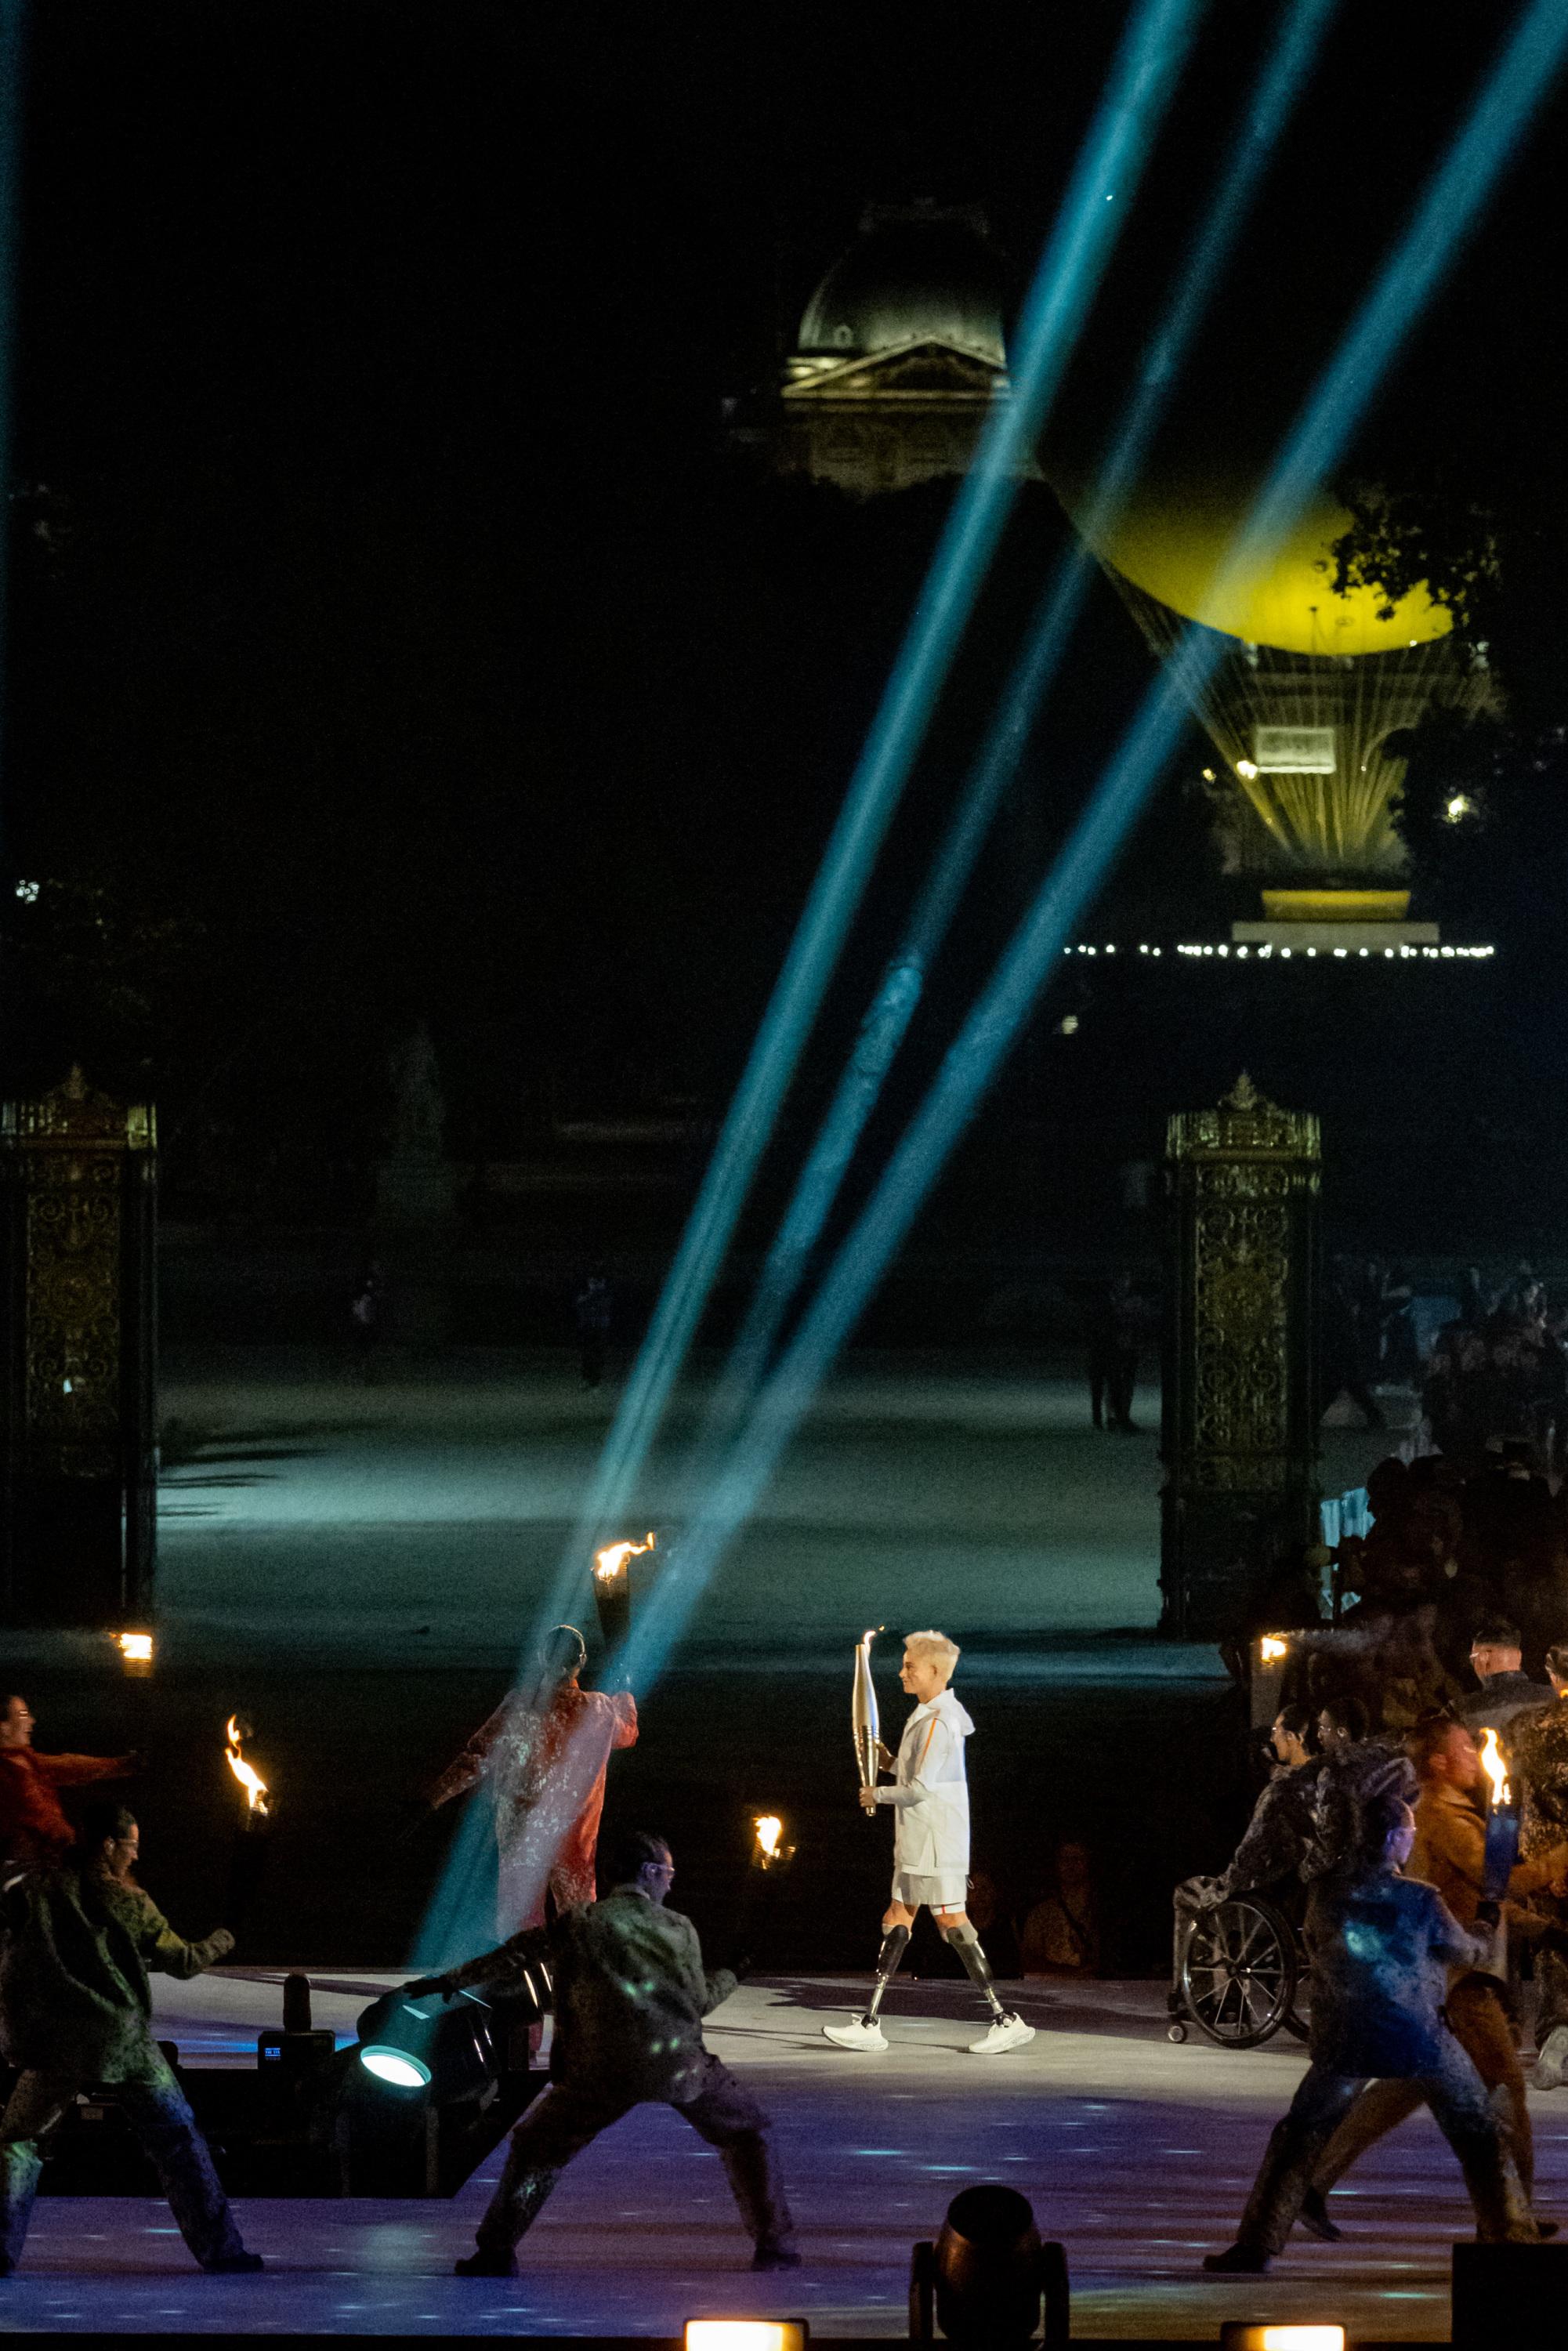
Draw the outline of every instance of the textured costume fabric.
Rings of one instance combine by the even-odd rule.
[[[1521,1851],[1529,1859],[1537,1857],[1551,1847],[1568,1841],[1568,1699],[1553,1699],[1549,1705],[1512,1725],[1511,1755],[1516,1775],[1522,1785]],[[1553,2029],[1568,2026],[1568,1897],[1543,1891],[1533,1897],[1533,1907],[1552,1921],[1552,1930],[1535,1951],[1534,1964],[1537,1995],[1536,2043],[1541,2048]]]
[[[445,1980],[455,1987],[504,1982],[543,1959],[549,1965],[554,1986],[556,2025],[551,2063],[553,2079],[622,2096],[623,2106],[649,2098],[677,2103],[695,2094],[710,2061],[703,2042],[702,2019],[733,1992],[736,1979],[728,1970],[705,1973],[698,1937],[688,1918],[624,1886],[590,1906],[561,1914],[549,1928],[522,1929],[496,1950],[451,1971]]]
[[[703,2044],[702,2020],[733,1992],[737,1980],[729,1970],[705,1971],[697,1933],[689,1920],[628,1886],[585,1907],[564,1912],[547,1928],[523,1929],[497,1949],[447,1974],[452,1987],[506,1982],[527,1967],[547,1961],[553,1975],[556,2021],[549,2086],[518,2123],[498,2188],[477,2233],[482,2251],[500,2251],[515,2244],[549,2193],[561,2168],[599,2134],[640,2102],[667,2102],[721,2152],[744,2219],[761,2245],[787,2241],[791,2223],[766,2139],[767,2120],[752,2097]]]
[[[189,1980],[234,1949],[226,1929],[195,1944],[177,1937],[144,1891],[91,1872],[65,1868],[20,1882],[0,1908],[5,1937],[0,1959],[0,2036],[10,2062],[26,2070],[96,2085],[141,2079],[154,2043],[151,2037],[151,1971]]]
[[[1259,1795],[1250,1822],[1228,1868],[1217,1879],[1204,1882],[1207,1899],[1218,1902],[1266,1888],[1299,1873],[1316,1835],[1315,1800],[1322,1759],[1314,1759],[1272,1776]]]
[[[41,1754],[30,1748],[0,1750],[0,1858],[37,1869],[59,1862],[73,1844],[75,1833],[59,1802],[57,1791],[127,1775],[132,1768],[131,1757],[102,1758],[71,1754]]]
[[[192,2253],[203,2266],[244,2251],[240,2236],[208,2150],[173,2074],[155,2045],[147,2046],[136,2059],[123,2058],[111,2092],[156,2168],[173,2216]],[[85,2077],[25,2071],[17,2080],[0,2122],[0,2247],[13,2267],[21,2257],[42,2167],[38,2141],[59,2118],[79,2091],[99,2086]]]
[[[1459,1710],[1462,1722],[1475,1732],[1490,1726],[1502,1733],[1517,1723],[1521,1715],[1535,1715],[1552,1696],[1549,1686],[1532,1680],[1521,1670],[1511,1670],[1485,1677],[1479,1690],[1464,1701]]]
[[[476,2233],[478,2244],[488,2252],[516,2246],[570,2159],[640,2101],[603,2085],[591,2088],[575,2077],[571,2083],[551,2082],[515,2129],[502,2177]],[[750,2095],[719,2061],[708,2055],[689,2095],[667,2102],[703,2138],[721,2151],[742,2219],[757,2243],[770,2246],[789,2240],[792,2221],[766,2137],[767,2117]]]
[[[431,1792],[431,1803],[438,1805],[486,1781],[492,1798],[498,1866],[497,1930],[502,1937],[543,1923],[547,1886],[560,1909],[593,1902],[596,1894],[595,1860],[610,1754],[636,1743],[639,1721],[632,1693],[591,1692],[569,1682],[542,1711],[516,1693],[496,1710]]]
[[[1467,2055],[1451,2035],[1444,2034],[1435,2048],[1433,2063],[1411,2080],[1460,2161],[1476,2214],[1479,2235],[1485,2241],[1536,2241],[1536,2228],[1487,2091]],[[1352,2105],[1361,2085],[1360,2075],[1329,2069],[1314,2061],[1300,2085],[1291,2107],[1273,2132],[1239,2232],[1239,2242],[1271,2255],[1282,2249],[1328,2141]]]
[[[973,1732],[974,1723],[950,1688],[915,1708],[905,1725],[896,1761],[894,1784],[876,1789],[876,1802],[895,1812],[894,1865],[892,1899],[908,1907],[962,1907],[967,1900],[969,1857],[969,1820],[964,1742]]]
[[[1352,1868],[1363,1846],[1362,1823],[1368,1802],[1385,1794],[1397,1794],[1414,1806],[1419,1791],[1416,1771],[1402,1750],[1378,1738],[1344,1746],[1322,1759],[1312,1786],[1312,1834],[1300,1868],[1303,1879],[1312,1882],[1330,1879]]]
[[[1533,2195],[1533,2145],[1524,2075],[1500,1987],[1474,1972],[1463,1978],[1448,1993],[1445,2011],[1454,2037],[1471,2061],[1488,2091],[1500,2094],[1505,2109],[1510,2148],[1525,2198]],[[1418,2080],[1378,2080],[1366,2085],[1312,2171],[1312,2186],[1324,2195],[1365,2150],[1417,2110],[1426,2099]]]
[[[1241,2243],[1272,2254],[1283,2245],[1330,2141],[1368,2075],[1413,2083],[1460,2159],[1483,2238],[1535,2241],[1534,2222],[1487,2089],[1439,2013],[1449,1967],[1473,1968],[1488,1955],[1489,1940],[1460,1927],[1432,1887],[1380,1868],[1327,1883],[1319,1891],[1312,1948],[1311,2064],[1289,2111],[1274,2130],[1239,2234]]]

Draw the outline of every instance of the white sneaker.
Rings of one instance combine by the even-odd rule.
[[[1531,2086],[1542,2090],[1563,2087],[1568,2079],[1568,2026],[1557,2026],[1549,2033],[1528,2078]]]
[[[856,2018],[845,2025],[838,2026],[828,2025],[823,2028],[825,2037],[838,2046],[853,2051],[882,2052],[887,2050],[888,2043],[878,2023],[867,2023],[862,2018]]]
[[[971,2053],[985,2054],[1002,2053],[1024,2046],[1035,2037],[1035,2028],[1030,2026],[1015,2014],[1009,2014],[991,2025],[983,2038],[969,2045]]]

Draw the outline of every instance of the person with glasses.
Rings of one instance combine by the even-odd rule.
[[[418,1979],[404,1988],[412,1994],[452,1996],[469,1986],[505,1985],[527,1968],[548,1967],[553,1987],[556,2025],[548,2087],[518,2121],[497,2190],[477,2229],[476,2252],[455,2264],[458,2275],[504,2277],[517,2273],[515,2250],[572,2158],[639,2103],[667,2104],[720,2154],[740,2213],[754,2241],[754,2270],[797,2266],[793,2227],[768,2136],[768,2119],[747,2088],[704,2045],[703,2020],[737,1988],[732,1971],[706,1971],[695,1928],[666,1904],[675,1868],[664,1837],[637,1831],[621,1840],[612,1887],[601,1899],[561,1913],[551,1927],[521,1930],[498,1948],[444,1973]]]

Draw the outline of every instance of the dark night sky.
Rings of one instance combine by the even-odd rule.
[[[249,1099],[376,1063],[387,1022],[428,1008],[476,1127],[507,1125],[486,1091],[537,1103],[549,1070],[722,1090],[774,969],[942,513],[945,493],[854,516],[831,496],[739,485],[720,455],[720,400],[768,374],[775,340],[871,196],[980,199],[1022,277],[1089,116],[1122,15],[1107,5],[718,12],[352,0],[48,0],[37,13],[26,131],[16,478],[30,489],[13,533],[9,852],[21,868],[112,883],[146,1015],[128,1014],[99,1052],[209,1101],[237,1035]],[[1228,421],[1299,396],[1454,124],[1505,11],[1350,0],[1193,372],[1192,398]],[[1562,298],[1561,108],[1539,132],[1384,405],[1382,441],[1539,431],[1556,397],[1542,377]],[[1077,394],[1092,406],[1142,324],[1219,153],[1273,6],[1217,0],[1103,305]],[[1092,620],[1051,759],[1059,792],[1015,808],[970,954],[1002,935],[1022,883],[1144,677],[1142,653],[1109,597]],[[897,897],[1060,528],[1042,492],[1026,505],[889,871]],[[204,938],[172,978],[143,981],[140,926],[195,910]],[[22,1026],[36,1058],[55,1055],[77,1010]],[[1172,798],[1150,837],[1174,836],[1193,825]]]

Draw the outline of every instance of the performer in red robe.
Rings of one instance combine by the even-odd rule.
[[[76,1843],[76,1834],[60,1803],[57,1790],[130,1775],[139,1768],[139,1760],[133,1753],[111,1759],[73,1754],[39,1754],[31,1745],[36,1722],[25,1698],[17,1693],[0,1697],[0,1864],[26,1868],[45,1867],[60,1860]]]
[[[635,1744],[638,1733],[637,1709],[631,1692],[584,1691],[579,1684],[588,1652],[575,1627],[559,1626],[547,1639],[535,1679],[509,1694],[430,1790],[428,1801],[434,1810],[486,1782],[491,1793],[498,1861],[497,1931],[502,1938],[544,1924],[547,1886],[560,1910],[596,1900],[595,1857],[610,1754]]]

